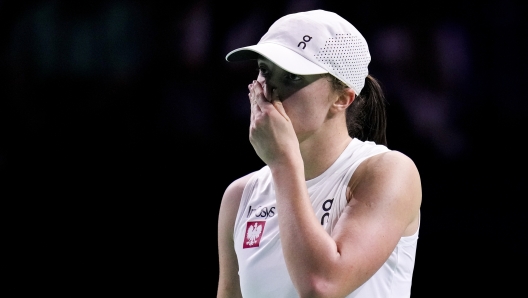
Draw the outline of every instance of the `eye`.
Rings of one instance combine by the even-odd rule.
[[[269,75],[269,71],[266,67],[262,66],[258,66],[257,69],[256,69],[259,74],[260,75],[264,77],[268,77]]]
[[[285,78],[289,81],[298,81],[302,79],[301,76],[294,74],[290,73],[286,73],[285,76]]]

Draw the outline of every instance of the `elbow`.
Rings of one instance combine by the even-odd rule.
[[[336,291],[338,288],[327,279],[320,277],[311,277],[304,282],[302,286],[297,287],[298,293],[299,293],[299,297],[304,298],[319,298],[336,297],[340,297]]]

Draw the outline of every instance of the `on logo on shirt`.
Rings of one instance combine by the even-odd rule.
[[[264,228],[266,222],[264,221],[249,221],[248,223],[247,221],[246,231],[244,239],[243,248],[248,248],[259,247],[260,241],[261,240]]]
[[[325,212],[321,218],[321,225],[323,225],[328,222],[328,218],[330,214],[329,211],[331,210],[333,203],[334,198],[326,200],[323,204],[322,207],[322,208]],[[326,223],[325,221],[326,218]]]

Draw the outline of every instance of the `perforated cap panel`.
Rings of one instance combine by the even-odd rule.
[[[318,53],[314,55],[318,61],[326,65],[330,73],[354,89],[361,90],[364,85],[365,78],[368,74],[368,65],[370,61],[370,56],[368,47],[362,38],[349,33],[345,34],[336,34],[336,36],[328,39]]]
[[[360,93],[365,84],[365,79],[368,74],[368,66],[371,58],[366,40],[356,28],[344,18],[335,13],[323,10],[314,10],[303,12],[295,13],[284,16],[275,21],[261,39],[258,44],[237,49],[230,52],[225,58],[229,61],[238,61],[255,57],[243,52],[255,52],[265,57],[282,68],[292,73],[302,75],[329,73],[343,82],[358,94]]]

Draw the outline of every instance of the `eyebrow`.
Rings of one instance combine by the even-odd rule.
[[[259,58],[258,60],[257,58],[257,63],[261,64],[259,63],[270,64],[274,62],[271,62],[271,61],[267,59]]]

